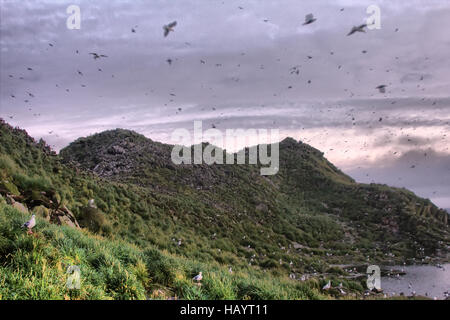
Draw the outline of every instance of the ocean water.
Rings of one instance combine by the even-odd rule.
[[[416,295],[428,296],[429,298],[445,299],[444,292],[449,291],[450,293],[450,264],[445,264],[440,268],[431,265],[409,266],[390,266],[384,268],[389,269],[404,270],[406,274],[399,277],[381,277],[381,287],[385,293],[391,295],[394,293],[398,295],[402,292],[407,296],[411,296],[414,290]]]

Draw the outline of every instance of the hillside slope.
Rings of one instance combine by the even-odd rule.
[[[422,199],[407,190],[390,188],[386,186],[357,184],[326,160],[318,150],[289,138],[280,143],[280,172],[273,176],[261,176],[257,165],[173,165],[170,160],[170,146],[155,142],[129,130],[114,130],[79,139],[56,155],[42,141],[36,142],[24,131],[0,122],[0,192],[6,200],[14,199],[43,219],[62,208],[71,211],[84,229],[103,237],[107,241],[124,241],[140,250],[151,248],[180,260],[201,261],[205,264],[226,270],[231,266],[237,274],[264,274],[275,282],[288,280],[288,276],[324,279],[335,276],[344,277],[349,275],[346,271],[330,268],[329,264],[374,263],[392,263],[420,261],[427,256],[445,256],[449,239],[447,215],[428,200]],[[21,252],[8,244],[22,235],[14,233],[4,239],[10,258]],[[13,260],[2,260],[0,264],[10,272],[15,268]],[[183,273],[186,279],[195,268]],[[95,200],[95,207],[88,204],[90,199]],[[359,283],[353,283],[355,290],[359,290]],[[317,284],[307,288],[318,288]]]

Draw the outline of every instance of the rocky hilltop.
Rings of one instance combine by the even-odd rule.
[[[418,197],[408,190],[373,184],[358,184],[323,157],[323,153],[304,143],[288,138],[280,142],[280,172],[273,176],[261,176],[256,165],[174,165],[169,157],[173,146],[158,143],[132,131],[117,129],[79,139],[61,151],[61,156],[65,162],[109,180],[124,182],[145,188],[153,193],[189,194],[191,198],[234,224],[244,221],[250,221],[262,229],[263,234],[269,224],[272,232],[283,235],[284,241],[301,243],[309,247],[323,249],[337,247],[343,247],[357,255],[363,243],[367,248],[369,259],[384,259],[394,254],[390,251],[400,249],[402,257],[418,258],[426,251],[425,255],[432,255],[443,250],[442,242],[448,231],[448,215],[429,201]],[[231,225],[218,219],[217,225]],[[233,232],[233,226],[229,233],[223,230],[228,238]],[[210,215],[202,218],[206,221],[212,220]],[[327,260],[341,260],[332,258],[330,252]],[[205,223],[203,227],[207,230],[209,225]],[[347,257],[352,255],[345,252]]]
[[[52,222],[79,227],[112,239],[121,239],[143,248],[154,246],[170,253],[238,268],[264,270],[276,274],[296,277],[307,274],[334,272],[330,265],[360,263],[399,263],[430,262],[434,259],[446,259],[449,240],[448,214],[426,199],[418,197],[408,190],[373,184],[358,184],[323,157],[323,153],[304,143],[288,138],[280,143],[280,172],[272,176],[260,176],[259,165],[174,165],[170,158],[172,146],[156,142],[132,131],[120,129],[104,132],[76,140],[57,155],[42,141],[36,142],[23,131],[1,122],[0,166],[2,198]]]

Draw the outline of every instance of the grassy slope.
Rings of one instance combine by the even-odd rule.
[[[374,261],[390,260],[394,254],[400,262],[406,257],[420,258],[424,255],[432,255],[440,248],[439,241],[448,240],[448,226],[445,212],[437,208],[428,200],[417,197],[409,191],[375,184],[366,185],[356,183],[325,159],[320,151],[291,139],[284,140],[280,145],[280,173],[274,176],[264,177],[260,175],[258,167],[249,165],[200,165],[172,166],[170,159],[171,146],[153,142],[141,135],[127,130],[111,130],[85,138],[79,139],[60,152],[65,161],[73,161],[86,170],[105,165],[109,166],[109,172],[119,169],[116,173],[107,177],[113,181],[126,181],[131,185],[142,186],[152,194],[176,195],[176,201],[184,204],[194,201],[195,207],[177,208],[173,213],[177,218],[177,222],[190,229],[199,224],[197,234],[206,231],[205,237],[217,232],[225,243],[224,249],[230,248],[241,257],[245,254],[237,244],[259,249],[256,265],[277,267],[279,259],[294,261],[300,272],[306,271],[323,270],[325,261],[332,263],[365,262],[368,256]],[[308,247],[301,260],[290,250],[283,252],[279,248],[291,246],[294,241]],[[125,154],[111,156],[108,150],[117,146],[123,147]],[[128,162],[130,170],[121,168],[124,162]],[[180,209],[186,212],[182,217],[178,216]],[[327,255],[333,249],[333,256]],[[191,221],[192,215],[198,219]]]
[[[171,297],[186,299],[321,299],[327,297],[319,293],[320,281],[312,280],[302,283],[287,279],[271,277],[254,270],[229,274],[226,268],[216,263],[200,262],[163,252],[152,246],[142,249],[121,240],[112,241],[83,231],[64,226],[60,227],[38,218],[36,228],[37,232],[33,235],[28,235],[19,227],[27,217],[9,206],[0,203],[0,299],[145,299],[150,298],[163,299]],[[71,265],[78,265],[81,270],[81,290],[66,290],[66,270]],[[194,284],[191,279],[201,269],[204,275],[201,288]]]
[[[282,145],[282,170],[279,175],[269,178],[261,177],[257,167],[242,166],[170,167],[165,160],[167,146],[151,143],[152,153],[139,152],[139,166],[131,174],[103,179],[62,164],[60,157],[53,155],[43,142],[37,144],[23,131],[0,124],[0,179],[13,184],[22,195],[32,191],[55,191],[62,202],[81,219],[88,199],[94,198],[106,221],[96,233],[105,237],[58,227],[41,222],[39,226],[58,231],[62,239],[82,238],[93,246],[85,254],[86,274],[97,274],[90,283],[96,293],[80,293],[82,298],[109,297],[117,298],[122,297],[105,289],[106,269],[115,268],[108,259],[103,265],[90,263],[88,257],[100,249],[120,266],[120,272],[138,277],[133,270],[144,265],[152,281],[130,279],[138,292],[128,297],[142,298],[144,292],[151,293],[155,287],[162,286],[168,290],[167,296],[177,295],[188,298],[228,297],[214,292],[220,290],[206,285],[200,291],[187,280],[200,270],[207,273],[216,284],[235,298],[251,297],[286,298],[313,297],[320,283],[313,281],[302,284],[286,278],[291,273],[297,274],[332,271],[328,267],[328,263],[363,262],[369,253],[372,259],[384,260],[387,253],[394,252],[399,259],[415,254],[414,241],[419,240],[418,246],[425,245],[431,251],[439,241],[448,237],[447,226],[439,222],[433,214],[439,214],[433,206],[420,217],[415,208],[407,211],[400,205],[393,217],[403,230],[394,235],[379,225],[383,210],[378,197],[381,189],[395,197],[387,201],[388,206],[403,200],[406,207],[420,200],[424,207],[428,202],[406,191],[379,186],[368,186],[356,184],[324,159],[317,150],[305,145],[306,151],[288,139]],[[50,277],[63,279],[66,265],[57,266],[66,258],[59,256],[61,248],[52,235],[46,235],[38,229],[38,238],[28,238],[17,229],[18,221],[23,222],[25,217],[13,217],[9,208],[2,207],[1,212],[7,217],[0,220],[1,247],[9,250],[0,260],[3,276],[2,296],[12,298],[20,288],[19,282],[28,282],[33,288],[39,281],[31,282],[33,269],[36,273],[36,279],[42,280],[44,276],[32,267],[33,255],[28,245],[39,245],[53,252],[52,268],[46,269]],[[168,259],[182,270],[152,266],[144,253],[152,248],[154,254]],[[230,265],[243,282],[253,293],[239,289],[237,280],[232,280],[226,271]],[[120,247],[129,248],[135,258],[132,264],[121,260]],[[87,150],[80,150],[80,154],[95,155],[94,149],[100,146],[94,142]],[[31,268],[27,273],[18,274],[18,266],[25,261]],[[79,242],[71,242],[72,253],[85,250]],[[382,247],[384,236],[391,236],[393,246]],[[134,142],[146,144],[148,140],[131,133]],[[57,285],[55,296],[45,296],[62,298],[66,293]],[[180,276],[189,289],[182,291],[179,283],[174,282]],[[293,241],[304,245],[299,253],[292,248]],[[349,284],[354,291],[363,289],[358,283]],[[127,140],[130,133],[124,130],[119,140]],[[6,232],[13,218],[16,229]],[[422,226],[418,221],[423,223],[422,230],[416,235],[410,232]],[[38,261],[36,268],[43,268],[45,259]],[[174,278],[169,282],[163,279],[166,274]],[[107,140],[115,142],[115,131]],[[77,261],[77,256],[72,254],[68,258]],[[368,197],[360,190],[372,192]],[[46,239],[45,244],[39,244],[40,238]],[[369,210],[370,217],[360,213]],[[182,246],[177,245],[177,239],[182,239]],[[6,282],[16,278],[17,284]]]

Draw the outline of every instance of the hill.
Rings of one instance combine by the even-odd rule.
[[[75,141],[57,155],[42,141],[36,142],[24,131],[0,122],[0,165],[2,204],[0,210],[1,288],[3,297],[12,297],[18,284],[30,283],[32,274],[39,280],[47,276],[35,268],[44,268],[48,264],[59,271],[48,276],[60,280],[69,261],[80,263],[93,280],[89,282],[98,297],[118,298],[121,289],[108,289],[104,285],[111,268],[116,267],[132,277],[137,291],[126,297],[135,298],[150,296],[159,288],[170,296],[190,298],[258,298],[257,291],[267,298],[312,298],[325,297],[318,289],[328,279],[340,279],[355,294],[363,290],[362,281],[345,280],[353,275],[331,264],[349,264],[414,262],[427,256],[446,258],[446,244],[449,240],[447,214],[433,205],[429,200],[419,198],[409,191],[380,185],[357,184],[325,159],[321,152],[303,143],[288,138],[280,143],[280,172],[273,176],[260,176],[259,165],[174,165],[170,160],[171,146],[155,142],[134,132],[120,129],[108,131]],[[15,209],[38,214],[37,238],[28,237],[18,228],[27,215]],[[212,285],[197,289],[188,280],[200,270],[217,280],[216,285],[226,289],[228,296]],[[30,248],[38,248],[42,258],[34,267],[27,262],[31,257]],[[29,298],[48,297],[63,298],[61,290],[50,294],[37,293]],[[170,259],[175,271],[161,262],[153,256]],[[122,254],[118,247],[127,248],[134,253]],[[17,271],[18,261],[25,266],[22,274]],[[97,297],[94,293],[86,293],[82,298]],[[60,271],[57,262],[67,261]],[[93,258],[99,250],[105,256]],[[242,277],[241,288],[235,277]],[[310,280],[304,281],[292,280],[303,277]],[[152,251],[150,260],[146,254],[148,250]],[[231,265],[233,276],[227,272]],[[191,288],[186,289],[177,280]],[[170,275],[170,281],[163,277]]]
[[[365,261],[367,257],[379,262],[395,254],[403,258],[419,258],[421,254],[434,255],[439,248],[439,241],[447,237],[448,227],[447,215],[428,200],[417,197],[410,191],[376,184],[365,185],[356,183],[323,157],[323,153],[306,144],[288,138],[280,143],[280,172],[273,176],[260,176],[259,166],[245,165],[173,165],[170,159],[171,146],[158,143],[133,132],[119,129],[105,132],[77,140],[61,151],[61,155],[65,162],[74,164],[83,170],[87,170],[111,181],[119,181],[143,187],[152,193],[179,194],[187,195],[207,210],[212,209],[217,213],[215,218],[208,213],[202,217],[205,221],[216,220],[214,224],[203,224],[202,229],[211,229],[210,234],[220,233],[220,238],[235,238],[236,232],[246,238],[246,233],[239,229],[239,224],[249,225],[244,228],[253,233],[243,244],[260,248],[260,244],[273,244],[264,253],[279,251],[281,247],[292,248],[295,243],[319,251],[322,259],[332,263]],[[241,240],[237,239],[231,243],[226,243],[228,248]],[[326,250],[333,250],[333,258],[327,254]],[[275,261],[283,257],[274,255]]]

